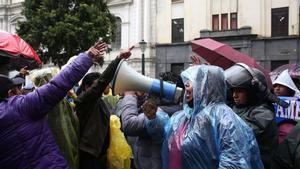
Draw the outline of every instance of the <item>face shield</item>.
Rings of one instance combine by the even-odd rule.
[[[238,64],[235,65],[229,68],[224,71],[224,75],[229,88],[247,88],[247,86],[251,85],[252,76],[251,75],[244,67]]]
[[[258,70],[254,68],[250,68],[250,67],[242,63],[238,63],[224,71],[224,75],[225,73],[225,78],[229,88],[244,88],[250,92],[254,97],[256,102],[261,102],[257,100],[259,100],[263,101],[265,99],[273,103],[276,103],[283,107],[287,107],[289,106],[287,103],[280,99],[272,93],[271,93],[267,87],[266,81],[264,76],[263,73]]]

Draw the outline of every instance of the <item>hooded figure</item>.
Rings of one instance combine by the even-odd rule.
[[[77,117],[75,113],[73,104],[69,96],[69,91],[68,94],[58,103],[56,105],[47,115],[47,121],[56,143],[60,151],[65,159],[68,163],[69,167],[73,169],[78,169],[79,165],[78,139],[79,127],[79,122]],[[49,68],[44,68],[36,71],[31,74],[31,79],[36,88],[39,88],[44,85],[48,83],[53,77],[59,73],[59,68],[55,67],[47,67]]]
[[[289,74],[287,69],[280,73],[280,74],[273,82],[273,86],[275,95],[279,96],[290,97],[299,96],[300,93]],[[280,119],[276,119],[276,120],[278,124],[278,128],[279,134],[278,139],[281,144],[291,130],[294,128],[297,123],[295,120],[290,119],[278,118]]]
[[[199,65],[188,68],[181,74],[183,82],[186,86],[183,110],[175,113],[168,121],[167,115],[156,114],[155,118],[147,121],[147,128],[148,132],[154,139],[158,140],[159,133],[164,129],[164,135],[162,155],[163,169],[192,169],[197,168],[206,169],[229,168],[258,169],[263,168],[259,153],[258,146],[251,128],[246,125],[241,118],[240,118],[225,104],[226,96],[226,85],[223,70],[215,66]],[[192,85],[192,90],[187,89]]]
[[[300,92],[296,86],[288,72],[288,70],[287,69],[280,73],[280,75],[273,81],[274,93],[278,96],[290,96],[288,97],[299,96],[300,94]],[[279,88],[277,92],[276,86],[283,86],[287,88],[287,94],[282,94],[284,93],[279,92]]]

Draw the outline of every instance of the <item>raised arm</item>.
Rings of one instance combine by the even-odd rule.
[[[129,49],[121,52],[120,55],[115,58],[108,66],[102,74],[100,78],[92,85],[91,89],[81,94],[76,101],[76,104],[85,105],[91,105],[88,103],[92,103],[96,101],[97,101],[98,98],[102,96],[102,94],[107,86],[108,86],[110,82],[113,78],[119,63],[122,59],[127,59],[131,54],[130,49]]]
[[[29,116],[31,118],[37,120],[44,117],[48,111],[50,111],[58,102],[62,100],[69,90],[79,81],[92,65],[94,59],[96,59],[99,57],[103,57],[103,51],[106,47],[106,44],[100,44],[100,43],[91,47],[87,52],[79,54],[78,58],[77,58],[49,82],[36,90],[24,96],[20,96],[15,98],[18,103],[17,112],[23,113],[21,115]]]
[[[112,61],[106,69],[98,80],[94,83],[92,85],[90,89],[86,91],[81,93],[78,97],[75,102],[78,105],[85,105],[89,106],[89,105],[94,103],[95,102],[101,97],[103,92],[109,83],[112,79],[119,63],[121,59],[120,58],[116,58],[116,59]]]

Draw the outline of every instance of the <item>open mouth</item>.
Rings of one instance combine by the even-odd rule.
[[[186,96],[187,101],[190,101],[192,98],[192,93],[188,92],[187,91]]]
[[[186,91],[186,97],[191,97],[192,95],[193,94],[189,91]]]

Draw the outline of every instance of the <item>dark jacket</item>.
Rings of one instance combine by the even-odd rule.
[[[300,124],[298,123],[295,128],[291,131],[285,139],[279,146],[277,150],[275,152],[271,163],[272,169],[299,169],[300,167]]]
[[[92,64],[92,60],[83,52],[74,62],[52,79],[49,83],[26,95],[20,95],[11,97],[0,102],[0,168],[3,169],[40,169],[69,168],[66,161],[61,154],[49,128],[45,117],[50,110],[62,100],[67,93],[82,77],[88,70]]]
[[[91,89],[85,92],[81,93],[75,102],[76,106],[76,110],[79,120],[80,126],[79,149],[92,155],[98,158],[99,157],[105,155],[109,144],[109,120],[110,114],[105,104],[101,98],[103,92],[106,87],[113,78],[114,74],[121,59],[117,58],[113,60],[103,73],[96,83],[92,85]]]
[[[270,166],[271,157],[278,145],[278,135],[277,126],[275,120],[275,115],[273,106],[265,103],[261,103],[253,106],[249,106],[241,107],[233,106],[233,110],[253,129],[260,151],[262,160],[266,169],[268,169]]]

